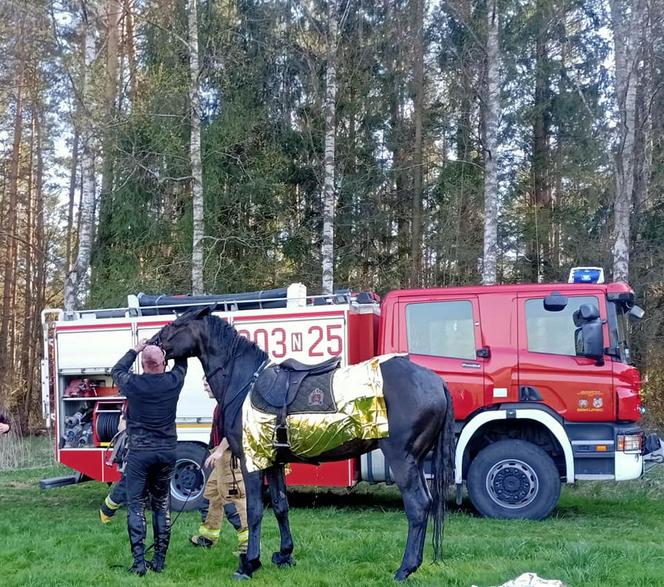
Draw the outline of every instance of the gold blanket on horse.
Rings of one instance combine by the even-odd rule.
[[[299,456],[313,458],[354,439],[380,439],[388,436],[387,412],[383,392],[383,381],[380,364],[397,355],[392,354],[380,356],[356,365],[337,369],[332,376],[332,386],[337,412],[293,414],[286,417],[291,451]],[[276,458],[276,450],[273,446],[277,417],[257,410],[252,404],[249,393],[242,407],[243,437],[243,446],[248,472],[261,470],[274,465]]]

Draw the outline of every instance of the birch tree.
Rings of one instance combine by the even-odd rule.
[[[94,24],[95,2],[82,2],[82,21],[84,33],[84,57],[82,83],[83,102],[81,116],[81,196],[79,214],[78,252],[73,266],[66,276],[64,288],[64,308],[69,314],[76,309],[78,297],[85,297],[84,285],[87,281],[90,264],[94,229],[95,207],[95,168],[96,144],[94,118],[94,100],[93,67],[96,57],[95,29]]]
[[[615,90],[619,115],[619,141],[615,164],[614,240],[613,247],[613,281],[627,281],[629,276],[630,216],[634,183],[634,169],[636,106],[638,75],[638,61],[640,56],[641,30],[643,7],[644,0],[610,0],[614,42],[615,64]]]
[[[412,230],[411,263],[410,286],[420,285],[422,268],[422,209],[423,187],[423,127],[424,89],[424,0],[415,0],[414,13],[415,40],[414,55],[415,60],[414,67],[414,145],[412,215]]]
[[[497,224],[498,202],[498,173],[496,161],[497,155],[497,137],[500,107],[499,62],[499,14],[496,0],[488,0],[487,5],[486,92],[483,103],[485,132],[484,143],[484,169],[485,173],[484,188],[485,211],[484,226],[484,250],[482,274],[482,284],[487,285],[496,284],[497,274]]]
[[[199,84],[199,73],[198,22],[196,0],[189,0],[188,10],[189,52],[189,61],[190,79],[189,90],[191,127],[190,138],[190,152],[193,218],[192,273],[192,295],[204,294],[203,268],[204,207],[202,175],[200,118],[201,114]]]
[[[336,120],[336,102],[337,82],[336,78],[337,56],[337,0],[328,0],[328,28],[326,56],[325,129],[324,174],[323,197],[322,271],[322,287],[324,295],[333,293],[334,283],[334,252],[335,180],[335,142]]]

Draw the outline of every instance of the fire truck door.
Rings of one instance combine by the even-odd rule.
[[[426,300],[415,296],[411,299],[405,298],[399,301],[400,307],[399,348],[408,352],[411,360],[436,372],[444,378],[454,398],[455,416],[461,420],[484,404],[484,359],[480,357],[482,345],[478,302],[476,296],[437,296],[435,300]]]
[[[599,308],[601,320],[606,321],[606,309],[597,293],[579,291],[577,295],[569,296],[567,305],[562,311],[549,311],[544,308],[543,296],[537,298],[519,296],[519,392],[521,401],[541,402],[552,408],[566,419],[574,421],[611,421],[614,417],[612,361],[607,360],[601,365],[597,365],[594,359],[576,355],[576,327],[573,320],[573,313],[583,304],[593,304]],[[608,328],[604,325],[604,346],[608,346]]]

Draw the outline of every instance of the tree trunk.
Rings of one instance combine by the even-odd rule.
[[[412,213],[412,237],[410,266],[411,270],[410,279],[411,288],[421,285],[422,269],[422,215],[423,181],[423,133],[422,126],[424,99],[424,0],[415,0],[415,45],[414,56],[415,60],[414,81],[414,127],[415,132],[414,149]]]
[[[34,192],[34,241],[35,262],[33,293],[33,312],[32,329],[29,361],[31,377],[30,384],[30,391],[34,387],[39,390],[39,383],[38,360],[41,356],[41,345],[33,343],[40,340],[41,330],[41,324],[37,317],[45,305],[46,275],[46,266],[48,261],[45,252],[46,248],[44,240],[44,209],[43,186],[43,140],[42,135],[43,105],[40,101],[40,105],[36,112],[35,124],[36,136],[36,149],[37,159]],[[29,411],[37,394],[29,391],[26,403]]]
[[[337,0],[328,0],[328,32],[326,56],[325,130],[324,174],[323,197],[323,223],[322,246],[322,293],[327,294],[333,293],[334,285],[334,252],[335,180],[335,141],[336,119],[336,100],[337,82],[336,78],[337,54]]]
[[[66,272],[71,271],[73,262],[72,253],[74,242],[74,207],[77,184],[77,175],[79,160],[79,138],[78,123],[74,122],[74,134],[72,148],[72,159],[70,171],[70,177],[68,193],[68,208],[67,221],[66,244]]]
[[[550,122],[549,85],[547,44],[547,34],[548,20],[545,6],[541,0],[537,4],[535,17],[536,21],[535,92],[531,173],[531,192],[530,205],[534,220],[535,229],[530,244],[528,253],[531,269],[530,279],[534,282],[542,282],[544,267],[549,264],[549,237],[551,190],[549,183],[550,165],[549,144]]]
[[[116,116],[116,103],[118,91],[119,34],[119,27],[122,10],[119,0],[107,0],[106,12],[107,20],[106,69],[106,76],[104,88],[104,111],[105,127],[103,133],[103,160],[101,190],[100,197],[101,203],[100,208],[105,211],[108,207],[108,200],[113,187],[114,163],[114,128]],[[104,213],[100,218],[100,222],[109,220]]]
[[[74,311],[80,298],[84,298],[87,292],[81,290],[87,280],[90,263],[94,228],[95,206],[95,179],[94,175],[95,157],[95,133],[93,115],[94,109],[93,105],[94,99],[92,79],[95,56],[95,46],[94,29],[92,9],[93,2],[83,6],[84,31],[84,52],[83,101],[81,131],[82,152],[81,157],[82,164],[81,177],[81,200],[79,214],[80,219],[78,235],[78,252],[74,266],[69,272],[65,280],[64,295],[64,309],[68,314]]]
[[[25,77],[24,30],[21,22],[18,34],[19,47],[17,51],[16,94],[15,117],[12,150],[9,168],[8,191],[8,216],[4,225],[6,232],[6,242],[4,264],[2,312],[0,327],[0,380],[3,384],[0,388],[0,393],[9,380],[11,362],[10,357],[13,353],[10,318],[13,314],[12,307],[15,278],[17,247],[16,242],[19,168],[20,163],[23,126],[23,110]]]
[[[125,49],[127,56],[129,67],[129,76],[130,98],[133,107],[137,98],[138,88],[137,65],[135,44],[134,37],[134,20],[132,8],[132,0],[123,0],[124,4],[125,45]]]
[[[485,140],[484,151],[484,169],[485,173],[484,192],[485,207],[484,222],[484,252],[482,276],[482,284],[488,285],[496,284],[497,270],[497,231],[498,197],[497,140],[500,104],[499,63],[499,14],[496,0],[490,0],[487,4],[487,47],[486,51],[487,67],[487,74],[486,95],[484,101]]]
[[[614,211],[613,281],[627,281],[629,276],[630,216],[634,183],[634,153],[638,63],[640,47],[643,0],[610,0],[616,67],[615,80],[615,87],[620,119],[619,130],[619,145],[616,161],[616,191]]]
[[[203,267],[204,208],[201,153],[201,134],[200,125],[201,115],[199,85],[199,73],[197,0],[188,0],[189,54],[190,82],[189,90],[191,126],[190,141],[190,156],[192,179],[193,227],[192,264],[192,295],[199,295],[204,293]]]
[[[30,362],[31,349],[35,343],[31,339],[32,323],[35,319],[36,310],[34,306],[33,287],[33,254],[34,242],[33,225],[34,219],[33,210],[34,164],[36,124],[36,108],[33,96],[31,115],[31,126],[29,159],[27,169],[27,185],[25,203],[25,229],[23,233],[25,242],[23,248],[25,252],[23,261],[25,269],[25,273],[23,297],[23,321],[20,345],[20,383],[25,394],[23,398],[23,405],[19,412],[21,428],[24,432],[28,430],[32,385],[32,372]]]

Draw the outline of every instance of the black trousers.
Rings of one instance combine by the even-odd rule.
[[[109,493],[109,497],[113,502],[119,506],[125,505],[127,501],[127,477],[123,474],[120,480],[112,485]]]
[[[139,450],[131,449],[129,453],[124,476],[127,484],[128,530],[131,548],[135,564],[144,562],[146,529],[145,511],[149,498],[152,511],[155,548],[155,558],[164,561],[170,538],[170,515],[169,504],[170,482],[173,474],[175,462],[175,450]]]

